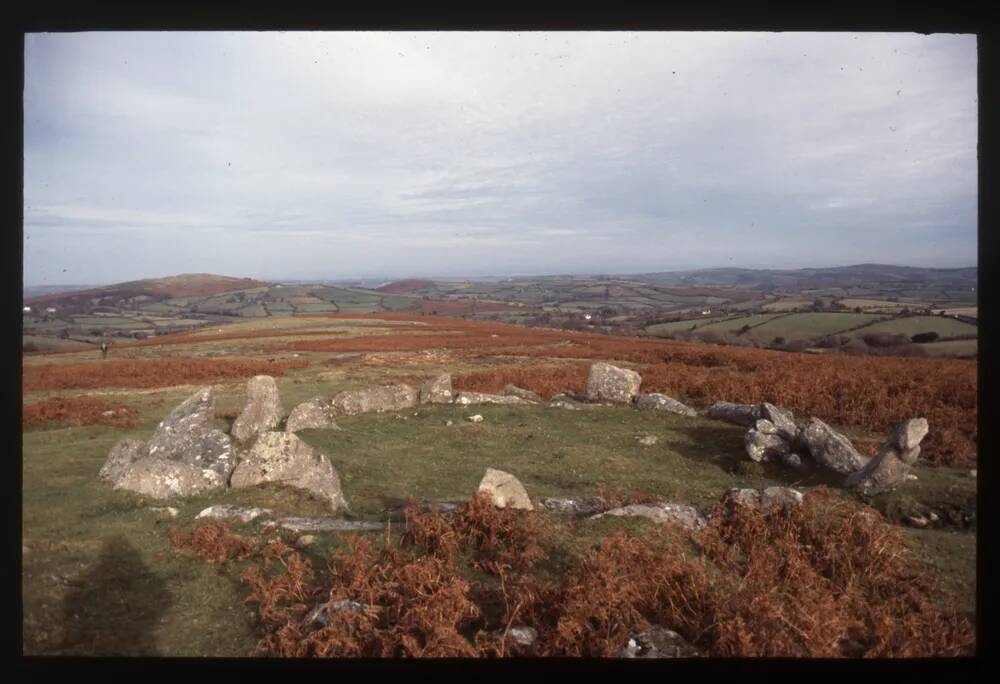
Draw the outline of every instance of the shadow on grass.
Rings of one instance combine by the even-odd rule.
[[[65,631],[61,651],[67,654],[106,656],[155,656],[159,654],[154,632],[157,624],[173,600],[164,580],[148,569],[136,549],[123,537],[117,536],[105,541],[96,564],[78,578],[63,604]]]

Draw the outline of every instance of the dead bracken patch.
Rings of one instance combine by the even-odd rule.
[[[91,397],[51,397],[38,402],[24,405],[22,411],[22,426],[27,427],[48,424],[58,424],[71,426],[102,425],[120,428],[130,428],[136,425],[138,417],[138,410],[118,402],[110,402]]]
[[[309,363],[303,360],[274,361],[245,358],[214,359],[177,357],[141,360],[115,360],[81,363],[29,365],[23,368],[22,386],[24,392],[61,389],[89,389],[110,387],[133,388],[148,388],[200,383],[213,383],[234,380],[244,380],[259,374],[282,376],[290,369],[306,367]]]
[[[206,523],[189,532],[174,530],[170,535],[177,548],[214,562],[243,559],[251,562],[240,578],[251,588],[247,601],[258,606],[263,634],[256,654],[292,657],[487,657],[513,655],[603,657],[617,655],[632,635],[656,625],[675,631],[706,656],[845,657],[917,657],[970,655],[975,649],[973,622],[935,605],[933,583],[916,568],[901,535],[873,510],[821,490],[808,494],[802,507],[759,510],[730,500],[715,507],[710,525],[701,531],[679,534],[680,527],[640,536],[620,531],[573,561],[557,581],[541,579],[536,572],[552,550],[536,512],[495,509],[479,497],[450,514],[407,508],[403,534],[377,550],[371,540],[349,536],[347,549],[334,554],[323,572],[314,570],[311,562],[281,540],[264,545],[235,535],[222,523]],[[517,645],[502,636],[514,625],[531,626],[538,634],[533,645]],[[321,621],[307,616],[322,603],[329,607]]]

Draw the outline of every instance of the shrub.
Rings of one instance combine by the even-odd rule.
[[[910,337],[911,342],[916,343],[926,343],[933,342],[939,339],[939,333],[933,331],[916,334]]]

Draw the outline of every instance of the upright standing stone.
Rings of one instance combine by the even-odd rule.
[[[453,400],[452,385],[452,379],[450,374],[445,373],[423,383],[420,388],[419,393],[419,403],[451,403]]]
[[[812,460],[834,471],[845,475],[853,473],[861,468],[868,462],[867,458],[858,452],[848,438],[836,431],[819,419],[814,417],[805,428],[799,432],[799,438],[807,447]]]
[[[232,426],[231,435],[240,443],[246,445],[253,441],[258,435],[272,430],[279,424],[283,414],[283,410],[277,385],[273,377],[265,375],[259,375],[252,378],[247,382],[245,391],[246,402],[243,410]]]
[[[604,401],[618,403],[631,403],[638,394],[641,383],[641,378],[640,374],[632,370],[620,368],[604,362],[593,363],[589,371],[586,388],[586,395],[589,401]]]
[[[229,436],[211,426],[214,419],[214,391],[210,386],[201,388],[176,408],[161,421],[148,444],[148,455],[152,458],[183,462],[194,467],[215,470],[225,482],[235,465],[235,456]]]

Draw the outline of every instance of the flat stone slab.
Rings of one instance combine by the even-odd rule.
[[[493,394],[474,392],[459,392],[454,401],[455,404],[461,405],[486,404],[529,405],[535,403],[519,396]]]
[[[236,518],[240,520],[244,523],[248,523],[257,518],[263,516],[269,516],[274,512],[269,509],[225,504],[220,504],[209,507],[201,511],[195,518],[206,518],[221,519]]]
[[[585,496],[574,498],[541,498],[536,503],[538,508],[566,514],[579,516],[592,515],[606,511],[610,508],[605,500],[596,496]]]
[[[353,521],[336,518],[287,517],[265,522],[265,527],[278,526],[295,532],[333,532],[356,531],[377,531],[385,529],[387,523],[367,521]]]
[[[690,529],[699,529],[705,526],[707,522],[704,516],[693,507],[684,504],[661,503],[657,504],[636,504],[613,509],[590,517],[590,519],[596,519],[608,516],[627,516],[644,517],[660,524],[675,523]]]

